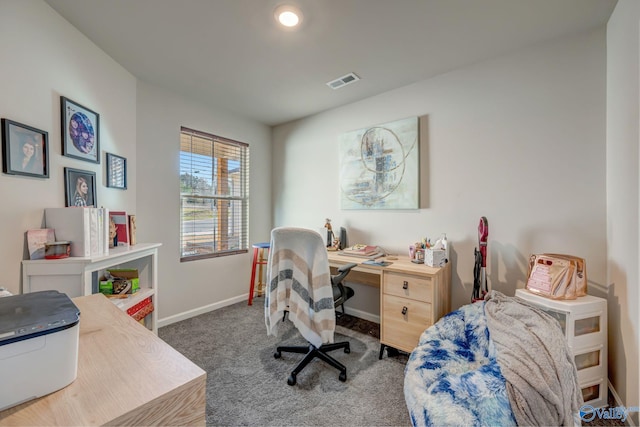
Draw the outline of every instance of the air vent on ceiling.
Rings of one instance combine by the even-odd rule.
[[[350,73],[346,75],[334,80],[327,83],[326,83],[330,88],[334,89],[334,90],[345,86],[346,85],[354,82],[360,80],[360,78],[354,73]]]

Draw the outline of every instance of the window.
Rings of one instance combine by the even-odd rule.
[[[181,261],[185,261],[248,252],[249,145],[235,141],[182,127],[180,138],[180,196],[181,202],[180,223],[180,237]]]

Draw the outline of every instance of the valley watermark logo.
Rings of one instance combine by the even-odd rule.
[[[583,405],[580,409],[580,416],[583,421],[588,422],[592,421],[597,418],[599,419],[612,420],[618,420],[625,422],[630,412],[640,412],[640,407],[631,407],[627,408],[623,406],[606,408],[595,408],[590,405]]]

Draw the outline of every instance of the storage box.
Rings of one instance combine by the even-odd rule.
[[[129,280],[131,283],[131,289],[129,293],[136,293],[139,289],[139,273],[137,269],[108,269],[107,272],[115,278]]]
[[[114,278],[112,282],[112,286],[113,288],[112,293],[115,295],[131,294],[134,293],[133,290],[132,281],[127,279],[118,278]]]
[[[99,290],[98,288],[99,293],[101,293],[105,295],[112,295],[113,293],[113,284],[112,280],[101,280],[99,283]]]
[[[44,259],[54,259],[69,258],[71,251],[71,242],[67,241],[57,241],[55,242],[48,242],[44,244],[45,251]]]
[[[128,309],[127,308],[127,313],[136,320],[140,321],[154,310],[152,299],[148,297]]]
[[[2,383],[0,390],[0,411],[19,404],[53,392],[62,388],[74,381],[77,375],[79,327],[79,310],[66,294],[55,291],[36,292],[0,298],[0,376]]]
[[[424,263],[431,267],[442,267],[447,263],[446,256],[446,251],[442,250],[426,249]]]

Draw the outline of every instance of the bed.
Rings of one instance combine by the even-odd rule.
[[[579,409],[582,404],[582,395],[578,386],[577,373],[571,352],[556,320],[523,300],[492,291],[484,301],[466,305],[442,318],[422,334],[418,345],[411,354],[405,369],[404,393],[412,424],[418,426],[473,425],[477,426],[542,425],[580,425]]]

